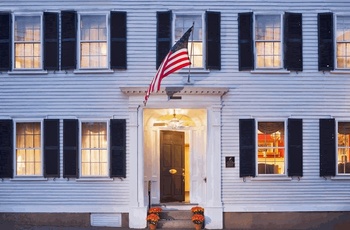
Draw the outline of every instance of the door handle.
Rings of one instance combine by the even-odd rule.
[[[176,174],[177,172],[177,170],[175,169],[170,169],[169,172],[171,174]]]

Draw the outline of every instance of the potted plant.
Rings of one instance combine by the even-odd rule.
[[[160,207],[152,207],[148,210],[148,214],[157,214],[159,217],[159,214],[162,210],[162,208]]]
[[[191,208],[191,212],[194,214],[202,214],[203,216],[204,212],[204,208],[203,208],[199,206],[196,206]]]
[[[196,230],[200,230],[202,228],[205,218],[203,214],[194,214],[192,217],[192,221],[195,225],[195,228]]]
[[[156,229],[157,225],[158,222],[160,218],[159,215],[155,214],[156,213],[152,213],[147,216],[147,221],[149,224],[149,229]]]

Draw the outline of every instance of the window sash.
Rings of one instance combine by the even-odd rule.
[[[337,151],[336,155],[337,169],[337,174],[340,175],[350,175],[350,122],[338,122],[337,133]]]
[[[85,14],[79,16],[79,44],[80,42],[79,50],[79,65],[81,69],[108,69],[109,52],[108,41],[109,34],[107,23],[108,25],[107,15],[105,14],[101,15],[101,14],[96,15],[92,14]]]
[[[14,15],[14,25],[13,29],[14,31],[13,35],[14,49],[14,54],[13,69],[42,69],[42,15]]]
[[[350,69],[350,16],[337,16],[336,25],[336,40],[335,38],[336,44],[336,68],[341,69]]]

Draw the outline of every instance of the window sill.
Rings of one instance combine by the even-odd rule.
[[[12,70],[14,71],[9,71],[8,74],[11,75],[29,75],[27,74],[32,75],[43,75],[48,74],[48,71],[44,70]]]
[[[290,71],[286,70],[276,69],[277,70],[269,69],[267,70],[255,70],[249,71],[253,74],[290,74]]]
[[[265,175],[261,176],[262,175],[255,177],[251,178],[251,181],[291,181],[292,179],[292,177],[288,177],[285,175],[277,176],[279,175]]]
[[[350,180],[350,175],[336,175],[338,176],[331,177],[331,180]]]
[[[18,177],[10,179],[10,181],[45,181],[49,180],[47,178],[39,177]]]
[[[88,70],[88,69],[86,70],[74,70],[73,73],[78,74],[88,74],[103,73],[114,73],[114,71],[109,69],[94,69]]]
[[[94,182],[101,181],[99,182],[108,181],[114,181],[114,179],[112,178],[80,178],[75,180],[78,182]]]
[[[329,72],[332,74],[350,74],[350,70],[334,70]]]

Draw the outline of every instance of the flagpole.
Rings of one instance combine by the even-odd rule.
[[[193,55],[193,37],[194,31],[193,33],[194,29],[194,25],[195,23],[193,20],[192,31],[192,37],[191,46],[191,50],[190,59],[191,57],[190,61],[192,59]],[[192,62],[191,65],[189,67],[188,78],[187,82],[190,83],[190,74]]]

